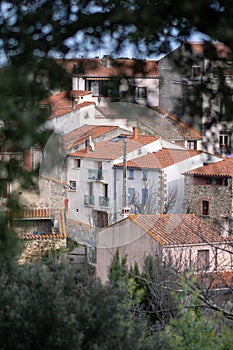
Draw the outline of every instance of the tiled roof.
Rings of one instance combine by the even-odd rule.
[[[103,61],[99,58],[85,58],[83,59],[75,59],[55,60],[60,65],[69,73],[75,76],[94,77],[117,77],[123,75],[129,77],[159,77],[157,61],[153,60],[147,60],[125,59],[119,59],[111,60],[111,66],[106,66],[101,63]]]
[[[224,240],[211,225],[198,218],[193,214],[147,214],[143,215],[139,214],[137,215],[129,215],[129,219],[135,224],[139,226],[148,234],[154,239],[161,245],[177,245],[184,244],[217,243],[224,242]]]
[[[67,156],[76,157],[88,158],[99,159],[104,159],[113,160],[123,155],[123,138],[114,138],[113,140],[107,141],[102,142],[96,145],[94,151],[89,150],[82,150],[74,152]],[[159,139],[154,136],[138,135],[137,139],[134,139],[133,136],[127,136],[126,141],[126,147],[128,153],[153,142]]]
[[[218,289],[231,288],[232,291],[233,283],[233,271],[218,271],[220,272],[203,273],[198,275],[197,278],[197,283],[201,288],[210,289]]]
[[[231,158],[227,158],[215,163],[212,163],[185,173],[185,175],[202,176],[218,176],[233,177],[233,157]]]
[[[186,160],[202,153],[201,151],[180,149],[171,149],[163,148],[163,149],[157,152],[149,153],[143,156],[138,157],[132,160],[127,161],[127,166],[131,168],[160,169],[162,169],[174,164],[176,164],[182,161]],[[123,163],[121,163],[114,166],[121,167],[122,167]]]
[[[67,90],[58,93],[54,95],[40,101],[38,105],[48,105],[52,106],[51,114],[50,115],[50,119],[52,119],[79,109],[94,104],[94,102],[86,101],[79,103],[77,103],[74,108],[72,104],[72,99],[78,97],[78,96],[82,97],[87,95],[91,95],[91,91],[73,90],[69,91]]]
[[[21,234],[19,234],[19,239],[34,239],[38,240],[45,239],[57,238],[61,239],[66,238],[67,235],[65,221],[65,215],[63,210],[59,210],[44,208],[46,209],[24,209],[12,212],[8,210],[6,211],[1,211],[0,214],[5,216],[11,219],[16,220],[28,221],[49,220],[47,219],[54,220],[55,216],[58,221],[58,227],[57,232],[53,231],[34,234],[30,234],[26,232],[27,230],[27,225]]]
[[[224,58],[228,57],[231,51],[229,47],[222,43],[212,43],[211,46],[213,46],[215,48],[218,58]],[[204,42],[191,42],[187,43],[191,46],[191,48],[200,54],[204,55],[205,51],[206,45]]]
[[[63,144],[65,149],[70,149],[80,144],[84,143],[86,139],[90,136],[91,136],[93,140],[99,136],[105,134],[110,131],[119,129],[118,128],[118,126],[110,126],[104,125],[106,126],[100,125],[101,126],[89,125],[85,125],[72,131],[68,133],[63,136]]]

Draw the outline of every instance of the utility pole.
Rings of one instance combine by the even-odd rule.
[[[122,215],[125,216],[125,217],[129,215],[128,198],[127,180],[127,151],[126,144],[126,140],[124,137],[123,142],[123,185],[122,202],[123,206],[122,211]]]

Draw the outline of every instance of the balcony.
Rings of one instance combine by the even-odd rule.
[[[84,205],[87,206],[93,206],[94,204],[94,196],[86,195],[84,195]]]
[[[107,197],[99,196],[99,206],[102,207],[109,207],[109,197]]]
[[[88,169],[88,180],[100,181],[104,180],[103,173],[104,175],[104,170],[100,169]]]

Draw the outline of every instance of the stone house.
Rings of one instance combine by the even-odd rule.
[[[151,152],[126,161],[127,171],[128,205],[132,213],[173,213],[180,214],[184,212],[184,169],[194,169],[208,162],[215,162],[220,160],[219,158],[201,151],[186,149],[167,143],[164,140],[161,149],[154,152]],[[117,192],[121,199],[122,187],[117,184],[122,183],[123,173],[123,163],[113,165],[116,174]],[[117,211],[121,210],[118,206]]]
[[[57,64],[61,65],[67,73],[71,75],[72,81],[72,90],[88,90],[92,92],[93,100],[98,107],[102,107],[111,101],[125,101],[138,103],[142,105],[154,106],[158,106],[158,99],[159,77],[157,62],[154,60],[118,59],[111,59],[108,55],[101,58],[88,58],[72,59],[56,60]]]
[[[232,150],[233,145],[232,140],[232,98],[233,76],[231,65],[230,52],[229,48],[220,43],[207,44],[201,43],[183,43],[182,45],[158,61],[160,78],[159,95],[159,106],[187,122],[202,131],[204,138],[204,144],[209,153],[225,154],[229,154]]]
[[[150,214],[142,215],[129,215],[128,217],[100,230],[97,234],[97,276],[105,283],[108,279],[108,271],[116,251],[118,250],[120,258],[127,257],[127,263],[129,267],[137,263],[141,271],[145,257],[149,255],[158,257],[162,260],[172,265],[174,271],[179,272],[189,271],[204,272],[223,271],[232,270],[232,248],[225,239],[220,236],[214,227],[192,214]],[[224,249],[228,247],[228,251]]]
[[[46,252],[55,249],[65,248],[67,235],[66,231],[65,214],[64,210],[61,210],[48,208],[46,209],[22,209],[14,212],[8,211],[2,211],[0,215],[6,215],[10,224],[14,229],[19,239],[25,242],[24,250],[19,259],[19,263],[24,263],[35,259],[40,260]]]
[[[185,173],[185,202],[186,208],[189,213],[194,213],[219,228],[224,236],[227,236],[232,234],[233,195],[233,186],[232,182],[233,176],[233,158],[226,158],[219,162],[207,165]]]

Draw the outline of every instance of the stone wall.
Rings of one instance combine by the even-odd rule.
[[[202,218],[206,220],[219,228],[223,228],[224,220],[227,221],[229,234],[232,234],[232,225],[233,203],[232,196],[233,194],[232,179],[228,179],[228,186],[210,185],[205,184],[201,185],[193,185],[193,177],[189,176],[185,176],[185,211],[189,213],[193,213]],[[202,201],[209,201],[209,215],[202,215]]]
[[[18,260],[18,264],[23,264],[34,260],[38,261],[42,259],[45,254],[49,251],[57,250],[59,249],[66,248],[66,239],[39,239],[35,240],[21,240],[25,243],[25,247],[23,251],[23,252]]]

